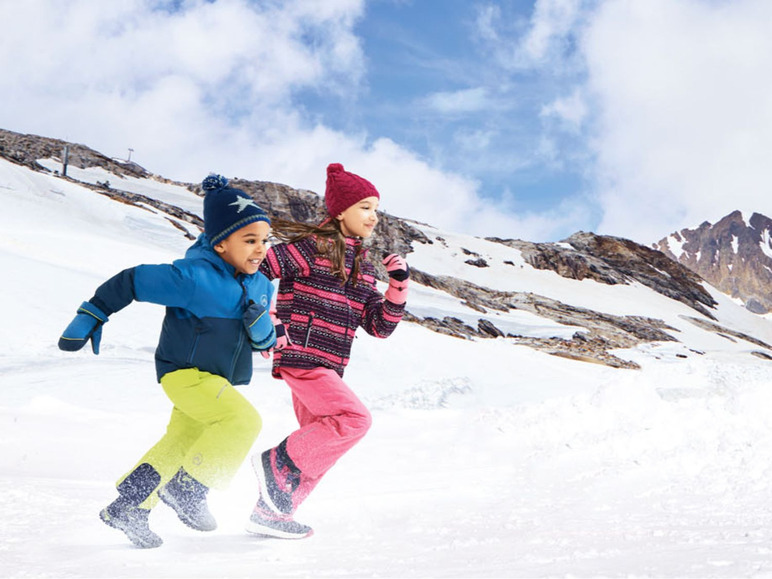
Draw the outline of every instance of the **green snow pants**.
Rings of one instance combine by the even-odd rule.
[[[150,464],[161,476],[159,488],[172,478],[181,467],[191,476],[207,487],[221,489],[227,486],[249,452],[261,429],[262,424],[261,417],[249,401],[245,398],[223,377],[192,368],[171,372],[161,377],[161,384],[165,392],[174,405],[165,435],[140,459],[133,469],[119,480],[118,485],[142,463]],[[159,502],[157,492],[152,492],[139,506],[145,509],[151,509]]]

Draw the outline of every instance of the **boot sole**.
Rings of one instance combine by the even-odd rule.
[[[249,534],[261,537],[291,540],[295,540],[307,538],[313,535],[313,530],[309,527],[307,531],[300,533],[281,530],[252,520],[249,520],[245,528]]]
[[[143,540],[142,538],[128,530],[125,525],[116,524],[117,521],[110,516],[104,508],[99,514],[100,520],[110,527],[123,532],[124,534],[136,547],[146,549],[160,547],[163,543],[161,537],[156,535],[158,541],[153,541]]]
[[[216,530],[217,526],[216,522],[210,527],[203,527],[195,524],[193,520],[184,512],[173,496],[169,494],[162,488],[157,494],[164,503],[175,511],[179,519],[187,526],[195,530],[203,532],[208,532]]]

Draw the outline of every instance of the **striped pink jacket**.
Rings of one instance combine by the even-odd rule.
[[[282,367],[309,369],[321,366],[333,369],[342,377],[350,358],[351,347],[357,328],[361,326],[374,337],[385,338],[392,333],[404,314],[405,305],[390,302],[376,289],[373,264],[365,257],[361,259],[359,282],[354,284],[352,279],[345,283],[332,273],[330,260],[318,253],[316,237],[312,236],[291,244],[283,243],[270,247],[259,270],[270,279],[279,279],[276,313],[285,326],[292,343],[283,350],[274,353],[273,375],[279,378],[278,369]],[[361,250],[361,239],[347,237],[346,268],[350,273],[356,252]]]

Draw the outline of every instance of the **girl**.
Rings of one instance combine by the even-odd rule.
[[[375,288],[375,270],[362,247],[362,240],[371,236],[378,221],[377,212],[380,195],[370,182],[345,170],[341,164],[330,164],[327,169],[325,201],[329,217],[318,226],[274,221],[274,235],[284,242],[269,249],[260,270],[269,279],[279,279],[276,313],[279,319],[273,363],[273,377],[284,379],[291,391],[299,428],[275,447],[253,456],[252,461],[260,484],[260,496],[248,522],[247,531],[254,534],[285,538],[302,538],[312,534],[312,528],[293,521],[294,512],[334,463],[365,435],[371,424],[370,412],[342,380],[356,329],[360,326],[373,336],[386,338],[393,332],[404,313],[407,294],[409,271],[405,258],[392,254],[384,260],[390,279],[388,288],[383,296]]]
[[[171,264],[140,265],[121,272],[101,285],[90,300],[84,303],[59,340],[59,348],[68,351],[80,350],[90,339],[94,353],[98,354],[103,325],[111,315],[136,300],[168,306],[155,356],[158,381],[174,405],[166,433],[117,484],[118,498],[100,512],[100,519],[109,526],[121,530],[139,548],[159,547],[163,540],[148,527],[149,511],[161,500],[174,509],[183,523],[199,531],[212,531],[217,525],[207,506],[206,498],[209,488],[226,486],[249,452],[262,426],[258,412],[232,385],[247,384],[252,376],[252,350],[267,351],[277,342],[274,327],[267,310],[273,294],[272,284],[257,270],[265,255],[270,222],[266,214],[243,190],[228,187],[226,178],[213,175],[204,180],[204,232],[183,258]]]

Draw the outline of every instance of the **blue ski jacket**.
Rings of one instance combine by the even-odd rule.
[[[185,257],[170,264],[141,265],[124,270],[103,283],[90,301],[109,316],[135,301],[156,303],[167,307],[155,358],[158,381],[167,372],[194,367],[200,370],[225,377],[232,384],[248,384],[252,374],[252,351],[268,349],[275,344],[275,332],[268,311],[274,287],[262,273],[235,276],[235,269],[213,250],[207,237],[203,233],[186,253]],[[247,309],[251,304],[260,304],[267,312],[248,329],[244,317]]]

